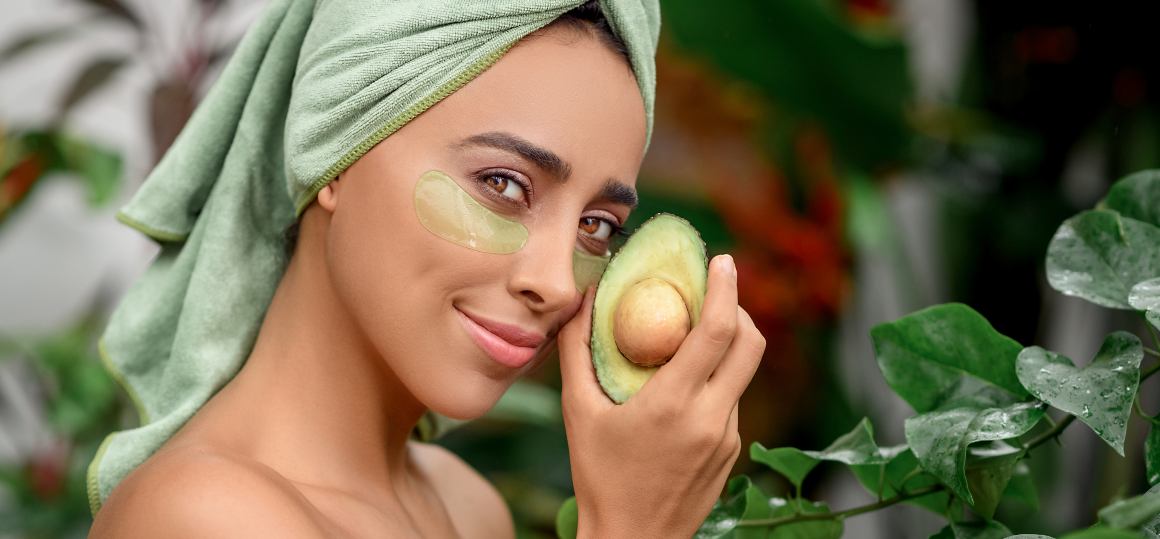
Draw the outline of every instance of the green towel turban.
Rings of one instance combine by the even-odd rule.
[[[250,29],[218,80],[172,147],[117,218],[160,242],[160,254],[114,312],[100,343],[101,357],[137,405],[142,426],[108,435],[87,471],[89,498],[94,513],[118,483],[169,439],[207,400],[236,374],[252,349],[261,321],[287,264],[283,234],[323,186],[386,137],[491,66],[516,42],[584,2],[580,0],[272,0],[262,18]],[[660,22],[657,0],[601,0],[601,8],[616,34],[625,42],[646,109],[650,136],[655,80],[654,58]]]

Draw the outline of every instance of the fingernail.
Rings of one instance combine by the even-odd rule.
[[[726,254],[721,256],[722,260],[721,265],[724,271],[731,276],[735,278],[737,273],[734,258],[730,255]]]

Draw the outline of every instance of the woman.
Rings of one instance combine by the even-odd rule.
[[[728,255],[713,259],[703,317],[672,360],[628,404],[612,405],[596,383],[587,346],[593,289],[572,271],[575,256],[601,256],[635,204],[634,183],[651,129],[652,63],[659,17],[654,3],[512,2],[501,4],[277,0],[253,29],[177,143],[119,218],[162,241],[160,258],[114,314],[101,349],[141,407],[143,427],[109,436],[90,469],[96,537],[278,537],[449,536],[511,537],[512,519],[497,492],[462,461],[440,448],[409,439],[426,411],[464,420],[484,414],[518,376],[536,367],[557,343],[564,381],[563,404],[582,537],[671,537],[691,535],[712,506],[739,451],[736,402],[755,371],[765,343],[736,301],[736,272]],[[297,238],[288,262],[279,257],[281,231],[296,220]]]

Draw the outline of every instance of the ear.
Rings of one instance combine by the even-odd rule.
[[[333,212],[337,205],[338,201],[338,192],[340,187],[338,177],[324,185],[317,195],[317,201],[319,205],[329,212]]]

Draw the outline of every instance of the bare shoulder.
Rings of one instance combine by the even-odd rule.
[[[314,509],[289,481],[264,466],[198,445],[191,445],[161,451],[128,476],[111,494],[96,516],[90,538],[176,537],[274,537],[314,538],[326,536]]]
[[[515,532],[511,514],[506,503],[495,487],[474,469],[453,453],[437,445],[411,442],[412,454],[423,472],[431,479],[445,504],[457,530],[465,537],[515,537]]]

